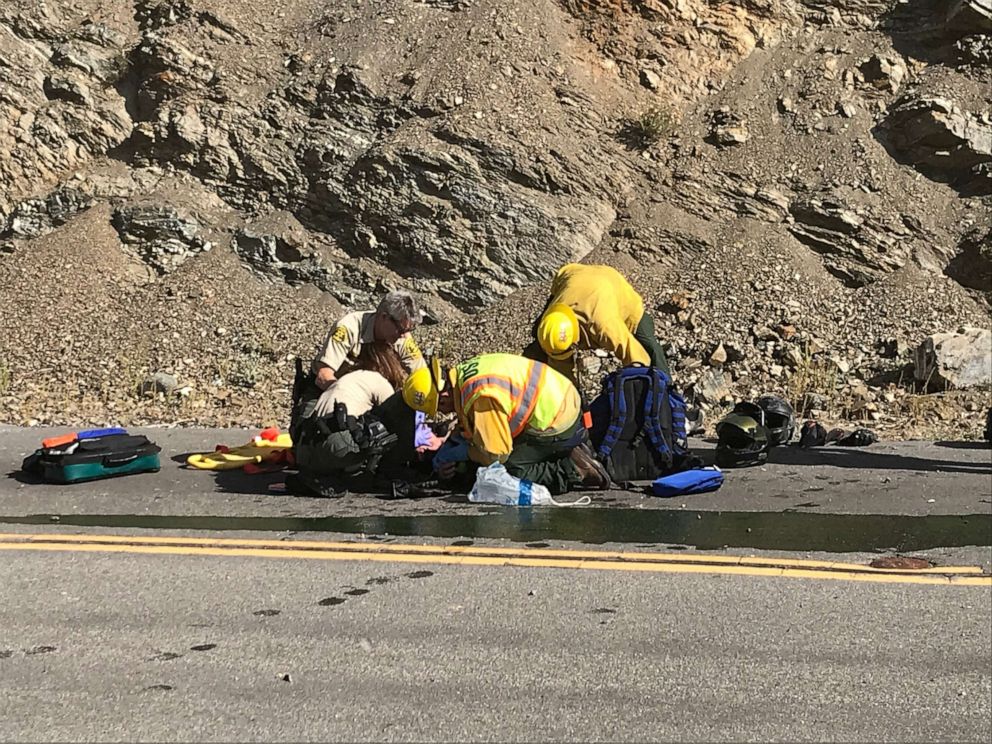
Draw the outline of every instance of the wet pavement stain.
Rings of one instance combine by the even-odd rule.
[[[170,661],[178,658],[182,658],[183,655],[178,653],[172,652],[159,652],[158,654],[152,657],[148,660],[157,661]]]
[[[870,552],[876,550],[910,552],[935,548],[992,545],[992,514],[910,516],[906,515],[826,514],[811,512],[738,512],[626,509],[525,509],[493,507],[472,515],[444,514],[413,516],[385,516],[292,518],[76,514],[50,515],[0,516],[0,523],[49,525],[55,515],[64,526],[224,531],[228,530],[322,532],[366,535],[376,533],[405,537],[421,537],[503,539],[523,543],[551,540],[599,544],[612,542],[690,545],[703,550],[735,548],[837,552]]]
[[[366,585],[384,585],[390,583],[391,579],[388,577],[374,577],[366,580]]]
[[[933,564],[927,560],[919,558],[903,556],[887,556],[870,561],[869,565],[876,568],[914,570],[930,568]]]
[[[218,644],[208,643],[192,646],[191,645],[190,650],[199,652],[211,650],[217,647]]]
[[[428,577],[434,575],[434,572],[425,570],[420,571],[416,571],[405,574],[406,577],[412,579],[419,579]]]
[[[332,606],[339,605],[345,602],[345,598],[335,597],[330,597],[322,599],[318,602],[318,605],[323,606]]]
[[[274,609],[264,609],[253,612],[254,616],[270,617],[279,615],[281,611]]]
[[[143,691],[170,691],[174,689],[173,685],[163,684],[156,684],[143,688]]]
[[[347,595],[352,596],[360,596],[366,594],[368,594],[370,590],[364,589],[359,589],[355,588],[357,589],[353,589],[343,592]]]
[[[30,649],[25,651],[25,655],[33,655],[44,654],[53,652],[57,651],[57,647],[45,645],[35,646]]]

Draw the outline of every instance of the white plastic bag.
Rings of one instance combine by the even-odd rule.
[[[564,506],[585,505],[591,502],[590,496],[584,496],[574,502],[566,503],[556,502],[545,486],[517,478],[510,474],[502,464],[498,462],[484,468],[479,468],[474,486],[468,496],[470,503],[491,503],[516,506],[547,505]]]

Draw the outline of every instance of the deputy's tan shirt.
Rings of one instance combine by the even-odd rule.
[[[314,411],[314,416],[326,416],[332,414],[337,403],[344,403],[350,416],[361,416],[395,393],[392,387],[385,377],[377,372],[359,369],[351,372],[334,382],[320,397]]]
[[[345,316],[331,329],[312,364],[312,371],[316,374],[322,365],[332,368],[337,379],[355,368],[363,344],[374,342],[374,325],[376,310],[353,312]],[[421,352],[410,334],[403,334],[393,346],[408,373],[426,365]]]

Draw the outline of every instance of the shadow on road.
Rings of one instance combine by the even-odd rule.
[[[288,472],[284,471],[250,474],[241,469],[234,469],[230,470],[203,471],[204,475],[213,474],[217,490],[239,494],[264,494],[269,495],[273,493],[269,489],[269,484],[285,481]]]
[[[24,484],[36,485],[45,483],[44,479],[39,476],[33,475],[25,472],[22,470],[19,469],[8,472],[6,475],[7,478],[18,482]]]
[[[933,459],[880,452],[867,449],[858,449],[828,446],[816,448],[782,447],[772,449],[769,455],[769,462],[775,464],[822,466],[829,466],[870,470],[880,470],[889,469],[947,473],[992,474],[992,461],[980,463],[973,463],[939,459]]]
[[[951,441],[943,440],[934,442],[934,446],[944,447],[954,449],[975,450],[986,449],[990,449],[990,455],[992,455],[992,444],[982,441]]]

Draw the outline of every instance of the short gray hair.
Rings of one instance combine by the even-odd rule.
[[[420,324],[422,318],[422,314],[414,297],[408,292],[400,290],[387,293],[378,304],[377,312],[384,313],[402,325],[410,323],[413,328]]]

